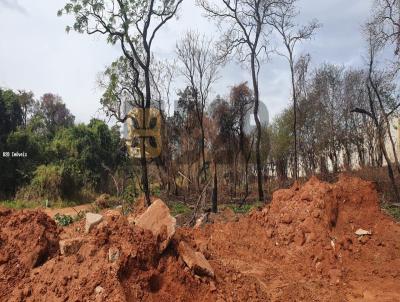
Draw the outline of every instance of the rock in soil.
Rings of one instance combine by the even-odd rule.
[[[60,248],[60,254],[62,255],[69,256],[78,252],[82,244],[84,239],[82,238],[75,238],[71,239],[68,239],[60,240],[59,244]]]
[[[142,215],[139,216],[135,221],[136,226],[143,228],[143,229],[151,231],[155,237],[160,241],[159,249],[160,253],[164,251],[168,245],[175,232],[176,223],[176,219],[170,215],[170,211],[163,201],[159,199],[153,200],[153,202]]]
[[[205,276],[214,277],[214,271],[213,269],[202,253],[194,251],[188,244],[181,240],[178,247],[178,251],[183,260],[190,269],[196,274],[200,276]]]
[[[103,220],[103,216],[99,214],[91,213],[86,213],[86,214],[85,233],[89,233],[92,228],[98,224]]]

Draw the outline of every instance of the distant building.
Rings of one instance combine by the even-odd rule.
[[[259,119],[262,127],[265,127],[269,125],[269,112],[264,102],[260,101],[259,103],[258,114]],[[245,122],[244,131],[248,134],[249,134],[255,130],[256,126],[256,125],[253,112],[254,108],[254,105],[247,113],[245,118]]]

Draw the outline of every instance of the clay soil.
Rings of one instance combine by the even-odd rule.
[[[169,246],[163,254],[158,253],[158,243],[151,233],[131,225],[128,218],[114,211],[103,211],[105,220],[88,234],[83,233],[84,221],[78,222],[66,228],[58,228],[52,219],[41,211],[20,211],[0,210],[0,301],[232,301],[400,301],[400,225],[380,211],[376,190],[372,183],[355,178],[343,176],[335,184],[328,184],[313,178],[304,185],[295,185],[289,189],[276,191],[270,204],[245,216],[230,222],[208,224],[199,229],[179,228]],[[195,276],[185,265],[177,253],[177,245],[182,239],[198,251],[203,253],[215,271],[215,278]],[[60,255],[58,241],[67,238],[78,238],[82,244],[78,252],[68,255]],[[110,250],[118,250],[121,254],[114,262],[109,259]],[[371,231],[372,235],[356,236],[355,231],[360,228]]]

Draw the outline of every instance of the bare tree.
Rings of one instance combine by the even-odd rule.
[[[176,49],[181,66],[182,64],[181,72],[192,89],[194,93],[194,104],[196,116],[201,132],[201,148],[202,166],[201,171],[203,171],[204,179],[205,181],[207,179],[207,175],[205,149],[205,142],[204,119],[206,104],[210,94],[212,85],[217,79],[219,66],[221,61],[213,50],[213,45],[212,40],[208,39],[204,36],[200,36],[198,32],[190,31],[192,32],[187,32],[183,39],[177,44]]]
[[[133,96],[136,104],[140,104],[139,108],[143,109],[142,129],[146,129],[146,109],[150,107],[152,98],[151,69],[153,58],[151,49],[156,35],[165,24],[174,17],[183,0],[177,0],[165,1],[161,0],[139,1],[115,0],[108,1],[102,0],[70,0],[58,13],[58,15],[67,14],[73,15],[75,19],[72,29],[81,33],[106,35],[108,43],[120,45],[124,57],[129,65],[132,92],[128,92]],[[141,140],[141,153],[140,160],[142,172],[141,181],[147,205],[150,205],[150,196],[147,167],[146,150],[146,140],[144,136]],[[110,106],[110,114],[120,122],[125,122],[129,116],[113,109],[122,109],[121,100],[110,90],[108,96],[111,97],[108,103],[116,102],[117,106]],[[67,32],[72,28],[68,25]]]
[[[397,168],[400,173],[399,164],[394,143],[390,130],[389,116],[395,112],[399,108],[400,104],[394,105],[388,113],[385,107],[381,94],[378,87],[379,81],[376,76],[375,63],[376,56],[381,46],[378,40],[375,39],[375,29],[369,25],[366,30],[368,45],[368,71],[367,86],[369,105],[369,110],[361,108],[356,108],[352,111],[366,115],[371,118],[374,122],[377,132],[379,146],[387,164],[388,172],[397,201],[400,197],[397,185],[395,181],[393,167],[386,148],[385,141],[385,134],[388,135],[391,143]],[[378,108],[376,108],[376,101],[378,104]]]
[[[271,29],[269,25],[270,20],[280,7],[293,4],[293,0],[221,0],[217,1],[197,0],[199,4],[203,7],[208,17],[218,20],[221,29],[227,27],[223,37],[225,48],[225,54],[230,54],[235,51],[238,57],[241,62],[249,62],[250,66],[253,86],[254,98],[254,110],[253,112],[257,130],[256,135],[256,160],[258,191],[259,200],[264,200],[263,181],[260,150],[262,130],[258,114],[260,98],[259,81],[260,64],[266,53]]]
[[[375,34],[374,39],[380,39],[384,44],[389,43],[395,45],[395,55],[397,55],[400,62],[400,0],[375,0],[375,5],[373,18],[369,25],[375,27]]]
[[[299,26],[295,24],[295,19],[298,15],[299,11],[295,9],[293,5],[289,5],[285,6],[281,6],[271,19],[270,24],[274,27],[281,37],[285,50],[288,53],[278,52],[278,53],[287,59],[290,69],[291,79],[294,121],[293,119],[294,147],[294,176],[296,180],[298,177],[298,154],[297,147],[298,143],[297,136],[297,93],[295,77],[295,62],[294,53],[296,45],[303,40],[307,40],[311,38],[316,29],[320,27],[317,20],[313,20],[307,25],[299,27]]]

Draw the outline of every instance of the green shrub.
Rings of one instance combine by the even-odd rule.
[[[54,219],[58,225],[63,226],[67,226],[73,223],[74,221],[73,217],[69,215],[66,215],[57,213],[54,218]]]
[[[61,166],[50,164],[52,165],[42,165],[37,168],[34,173],[34,176],[29,185],[24,187],[18,191],[16,195],[17,199],[30,200],[37,200],[35,201],[46,199],[53,202],[61,200],[62,196],[63,174],[63,170]]]

